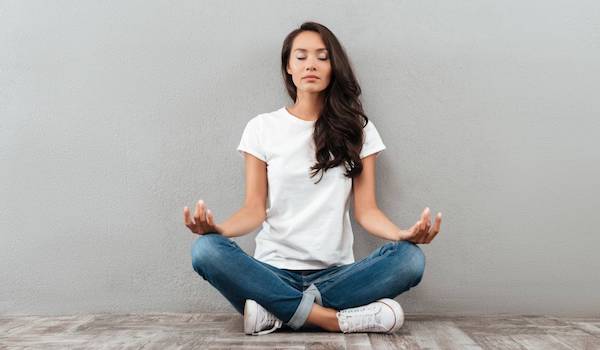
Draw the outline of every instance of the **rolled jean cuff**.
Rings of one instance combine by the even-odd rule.
[[[312,284],[303,292],[313,294],[315,295],[315,301],[318,305],[323,306],[321,294],[320,292],[314,284]]]
[[[303,295],[299,305],[291,318],[287,323],[292,329],[297,330],[303,326],[307,319],[312,309],[313,303],[314,305],[315,295],[310,293],[303,292]]]

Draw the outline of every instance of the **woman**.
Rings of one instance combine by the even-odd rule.
[[[425,208],[419,220],[410,228],[403,230],[394,225],[377,206],[375,194],[375,161],[385,147],[373,123],[364,114],[359,97],[361,91],[342,45],[328,28],[315,22],[306,22],[287,36],[282,47],[282,71],[288,94],[295,103],[272,112],[260,114],[248,121],[237,149],[245,159],[246,195],[244,206],[227,220],[218,225],[211,211],[201,199],[196,205],[193,219],[187,206],[184,210],[184,223],[194,233],[199,234],[191,249],[193,269],[224,295],[243,316],[245,334],[266,334],[284,326],[295,330],[305,327],[337,332],[393,332],[401,327],[404,321],[403,309],[393,298],[421,282],[425,264],[424,254],[416,244],[430,242],[440,230],[441,212],[431,227],[429,208]],[[352,248],[353,238],[349,214],[350,191],[354,198],[354,218],[371,234],[390,241],[359,261],[355,261]],[[256,238],[256,251],[252,258],[229,238],[246,234],[263,225]],[[320,171],[319,180],[312,181]]]

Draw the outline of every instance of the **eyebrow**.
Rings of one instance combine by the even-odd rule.
[[[298,48],[293,51],[307,51],[306,49],[302,48]],[[325,48],[320,48],[318,49],[314,50],[316,51],[327,51],[327,49]]]

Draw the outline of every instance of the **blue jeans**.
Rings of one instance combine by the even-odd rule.
[[[192,264],[194,270],[220,292],[234,307],[239,313],[243,314],[245,299],[252,299],[283,321],[286,326],[296,330],[303,327],[314,303],[337,310],[365,305],[381,298],[393,298],[418,284],[422,278],[425,266],[425,256],[420,247],[410,241],[399,241],[386,243],[373,251],[370,255],[354,263],[318,270],[300,271],[281,269],[260,261],[247,254],[231,239],[215,232],[211,232],[200,236],[195,240],[191,248]]]

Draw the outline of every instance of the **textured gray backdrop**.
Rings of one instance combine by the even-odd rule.
[[[444,214],[442,231],[430,245],[422,245],[428,261],[422,284],[397,298],[409,313],[471,314],[478,313],[532,313],[564,315],[600,315],[600,268],[598,223],[600,106],[600,3],[593,1],[381,1],[376,4],[359,1],[238,1],[125,1],[0,1],[0,312],[4,314],[65,314],[82,312],[233,311],[228,302],[192,270],[190,248],[195,236],[182,224],[182,209],[203,197],[220,222],[240,208],[244,192],[244,165],[236,150],[245,123],[254,116],[291,103],[284,91],[279,72],[280,46],[286,34],[305,20],[316,20],[328,26],[345,45],[362,87],[366,114],[375,121],[387,147],[378,160],[378,195],[380,207],[402,228],[414,224],[425,205]],[[355,225],[355,254],[360,259],[384,242]],[[254,252],[254,233],[234,239],[249,253]]]

